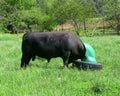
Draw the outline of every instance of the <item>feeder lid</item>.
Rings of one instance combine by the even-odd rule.
[[[84,58],[80,60],[93,63],[97,63],[95,56],[95,52],[91,45],[87,44],[89,43],[84,43],[86,49],[85,58]]]

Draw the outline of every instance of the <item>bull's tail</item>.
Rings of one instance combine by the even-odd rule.
[[[34,61],[36,57],[37,56],[33,56],[32,59],[32,61]]]

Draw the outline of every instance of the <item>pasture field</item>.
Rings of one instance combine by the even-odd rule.
[[[88,43],[93,46],[94,50],[95,49],[97,61],[102,64],[103,64],[103,69],[101,70],[79,70],[76,68],[72,68],[70,64],[68,69],[63,69],[63,66],[62,59],[58,58],[54,59],[52,59],[50,63],[47,63],[47,61],[42,59],[37,58],[34,62],[32,61],[30,62],[30,66],[25,69],[21,69],[20,67],[21,57],[21,46],[22,36],[17,37],[16,35],[2,34],[0,34],[0,96],[120,96],[120,36],[105,36],[85,37],[81,37],[82,41]]]

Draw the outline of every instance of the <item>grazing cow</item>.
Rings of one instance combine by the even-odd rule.
[[[51,58],[60,57],[63,59],[64,67],[68,67],[68,64],[73,62],[75,60],[80,59],[85,57],[85,50],[86,52],[84,45],[80,39],[77,35],[70,32],[30,32],[25,34],[24,33],[22,44],[22,52],[21,67],[25,67],[30,63],[28,62],[32,59],[33,61],[35,58],[35,56],[40,56],[38,57],[46,58],[48,62],[49,62]]]

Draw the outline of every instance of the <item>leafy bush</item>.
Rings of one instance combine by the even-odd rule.
[[[1,30],[4,30],[5,33],[16,33],[22,30],[26,30],[30,31],[28,30],[42,31],[47,30],[51,31],[53,28],[55,24],[54,23],[54,18],[53,20],[51,16],[50,16],[44,12],[42,12],[41,8],[38,6],[37,5],[35,0],[27,1],[29,0],[24,1],[20,0],[3,0],[5,1],[0,1],[1,8],[0,11],[1,12],[0,15],[0,22]]]
[[[40,31],[49,30],[49,31],[52,30],[52,29],[54,25],[54,23],[50,16],[46,15],[46,14],[41,12],[40,10],[35,8],[36,9],[22,11],[22,14],[21,14],[23,22],[26,24],[28,29],[31,29]]]

